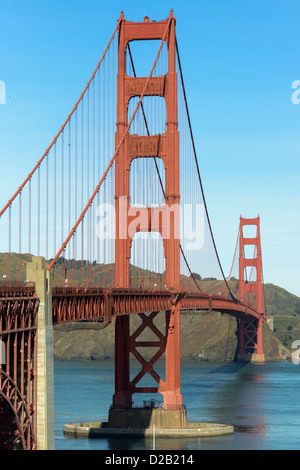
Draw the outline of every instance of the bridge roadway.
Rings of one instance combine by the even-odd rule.
[[[265,320],[265,316],[249,306],[232,297],[230,298],[218,295],[182,291],[160,290],[150,290],[115,288],[106,289],[100,288],[65,287],[54,287],[52,290],[52,300],[53,324],[65,322],[78,321],[93,319],[103,319],[104,322],[110,322],[113,316],[172,310],[179,301],[181,311],[196,310],[209,312],[214,311],[238,317],[245,317]]]
[[[252,307],[243,303],[233,297],[183,291],[112,288],[107,289],[94,287],[89,288],[81,287],[52,287],[52,316],[53,324],[78,321],[101,319],[106,323],[111,322],[114,316],[171,310],[179,301],[181,311],[195,310],[208,312],[213,311],[238,317],[266,320],[265,314],[260,313]],[[37,305],[34,286],[25,286],[15,282],[15,286],[0,286],[0,314],[6,311],[11,313],[15,312],[14,316],[17,320],[17,329],[26,330],[35,329]],[[6,332],[6,320],[2,320],[0,329],[2,334],[15,331],[11,324]],[[31,316],[30,321],[25,320]]]

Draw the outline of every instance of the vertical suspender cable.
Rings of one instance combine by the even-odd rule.
[[[169,30],[171,19],[169,19],[164,35],[152,68],[148,77],[146,81],[142,92],[138,102],[132,116],[116,149],[113,156],[110,160],[108,165],[92,195],[81,214],[71,231],[56,254],[52,261],[47,270],[50,271],[56,262],[61,253],[62,253],[73,235],[82,221],[86,213],[98,192],[109,171],[112,166],[117,155],[121,147],[124,143],[125,138],[131,126],[137,112],[141,104],[142,99],[145,93],[154,69],[155,67],[164,42],[166,37],[167,31]]]
[[[211,225],[210,221],[205,197],[199,168],[196,150],[193,136],[190,117],[185,89],[182,71],[180,58],[179,53],[177,39],[176,39],[175,43],[178,62],[180,73],[182,87],[185,104],[188,122],[191,137],[193,152],[195,160],[198,177],[204,205],[206,215],[210,233],[211,235],[212,241],[217,259],[222,275],[227,287],[229,292],[231,292],[230,288],[228,284],[222,268],[218,253],[215,242]]]
[[[29,261],[31,261],[31,178],[29,181],[29,202],[28,206],[29,210],[28,217],[28,225],[29,223],[28,230],[28,245]]]
[[[40,256],[40,167],[39,165],[38,172],[38,256]]]

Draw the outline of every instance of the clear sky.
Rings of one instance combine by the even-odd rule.
[[[166,19],[172,7],[177,21],[177,35],[200,168],[210,216],[220,257],[225,273],[229,272],[235,246],[239,217],[261,217],[262,246],[265,281],[280,285],[300,297],[300,192],[299,188],[300,166],[300,105],[292,102],[293,82],[300,79],[300,0],[244,0],[152,1],[48,0],[0,0],[0,80],[6,84],[6,104],[0,104],[0,150],[1,168],[0,207],[4,205],[40,157],[66,118],[92,73],[114,29],[122,9],[128,20],[142,21],[146,13],[153,20]]]

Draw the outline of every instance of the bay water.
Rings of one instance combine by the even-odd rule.
[[[189,421],[226,423],[234,426],[234,434],[225,436],[196,438],[188,439],[156,439],[155,446],[158,450],[300,450],[300,365],[287,362],[276,362],[261,364],[218,363],[181,360],[181,390]],[[152,438],[111,438],[91,439],[71,438],[63,435],[63,425],[69,423],[107,421],[109,409],[114,391],[114,361],[110,360],[101,361],[55,361],[54,367],[55,405],[55,450],[151,450],[153,445]]]

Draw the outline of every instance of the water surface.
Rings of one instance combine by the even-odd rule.
[[[188,439],[156,439],[156,450],[200,450],[204,449],[229,450],[244,450],[248,449],[269,450],[300,449],[300,366],[292,363],[241,364],[233,363],[225,364],[193,362],[183,360],[181,371],[181,389],[189,421],[198,421],[228,423],[234,426],[234,435]],[[113,439],[109,438],[95,439],[78,439],[68,438],[63,435],[63,424],[74,422],[107,421],[108,413],[114,391],[114,362],[110,360],[103,361],[77,362],[65,361],[55,362],[54,372],[55,386],[55,446],[57,450],[67,449],[94,450],[151,450],[153,444],[151,439],[132,438]],[[139,395],[139,401],[146,397]]]

